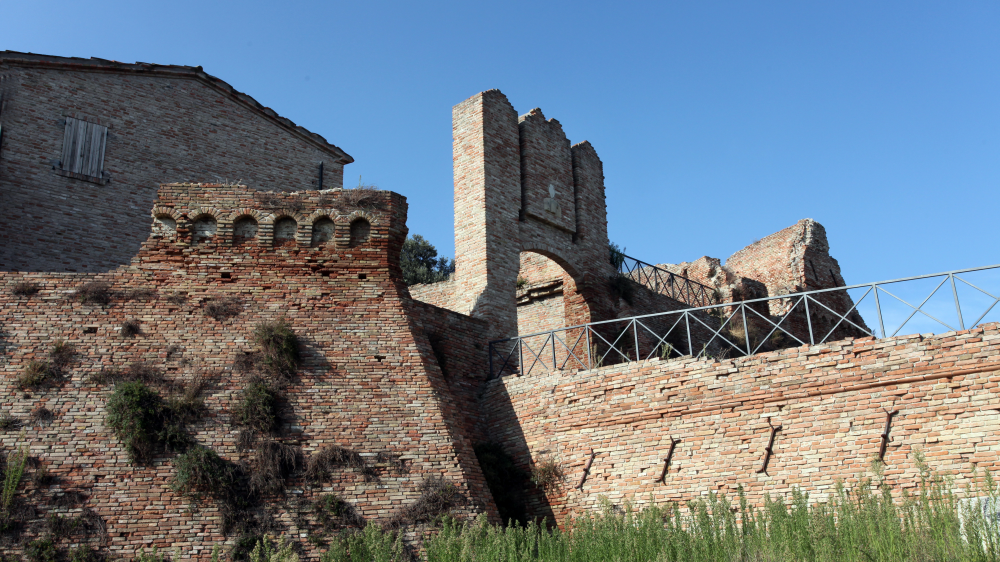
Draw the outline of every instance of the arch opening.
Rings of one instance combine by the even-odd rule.
[[[355,247],[365,243],[369,240],[371,228],[369,221],[363,218],[358,218],[350,223],[350,232],[349,247]]]
[[[160,236],[166,237],[175,235],[176,231],[176,221],[172,216],[160,214],[156,216],[153,223],[153,235]]]
[[[298,227],[297,220],[287,216],[279,219],[274,223],[274,238],[273,245],[277,247],[284,246],[295,246],[295,238]]]
[[[318,247],[326,244],[332,240],[334,236],[335,226],[333,220],[328,217],[322,217],[313,223],[310,247]]]
[[[212,215],[202,215],[195,219],[192,225],[192,244],[199,244],[211,241],[215,237],[217,230],[217,220]]]
[[[259,227],[258,222],[253,216],[241,216],[233,223],[233,244],[243,244],[254,240],[257,238]]]

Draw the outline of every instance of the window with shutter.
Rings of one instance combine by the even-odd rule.
[[[61,168],[64,173],[72,174],[72,177],[83,176],[88,177],[79,179],[95,179],[104,182],[103,166],[107,135],[107,127],[94,123],[66,116],[64,142],[61,163]]]

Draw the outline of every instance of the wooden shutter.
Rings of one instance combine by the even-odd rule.
[[[98,178],[102,176],[107,133],[107,127],[74,118],[67,117],[64,135],[64,144],[61,162],[63,170]]]

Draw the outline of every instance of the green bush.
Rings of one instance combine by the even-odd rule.
[[[297,337],[286,319],[282,318],[276,321],[259,323],[253,333],[253,341],[260,349],[259,363],[261,368],[268,374],[283,378],[293,377],[298,369],[300,358]]]
[[[272,433],[278,426],[278,395],[267,382],[259,379],[250,382],[243,392],[240,400],[233,412],[235,422],[260,434]]]
[[[56,562],[57,558],[57,551],[53,540],[49,538],[41,538],[29,542],[24,549],[25,555],[30,562]]]
[[[140,381],[129,381],[117,385],[107,401],[107,408],[106,424],[123,443],[133,462],[147,462],[155,449],[163,429],[164,405],[160,395]]]
[[[197,497],[208,495],[222,498],[234,481],[234,470],[230,463],[223,459],[212,449],[202,446],[193,446],[173,460],[176,471],[172,488],[177,492]]]

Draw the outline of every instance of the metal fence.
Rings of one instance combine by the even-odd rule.
[[[613,257],[613,261],[618,261],[617,268],[619,273],[657,293],[662,294],[694,307],[708,306],[717,302],[715,291],[712,287],[707,286],[635,258],[628,256],[623,253],[617,252]]]
[[[983,267],[729,303],[719,304],[572,326],[489,342],[490,378],[510,374],[530,374],[533,369],[588,369],[625,362],[682,356],[723,358],[749,355],[798,345],[817,344],[853,336],[894,337],[906,326],[951,331],[975,327],[1000,303],[1000,290],[987,291],[969,280],[972,273],[989,274],[987,281],[1000,287],[1000,264]],[[867,326],[860,311],[864,306],[866,315],[874,321],[874,327]],[[919,297],[929,288],[929,294],[918,302]]]

